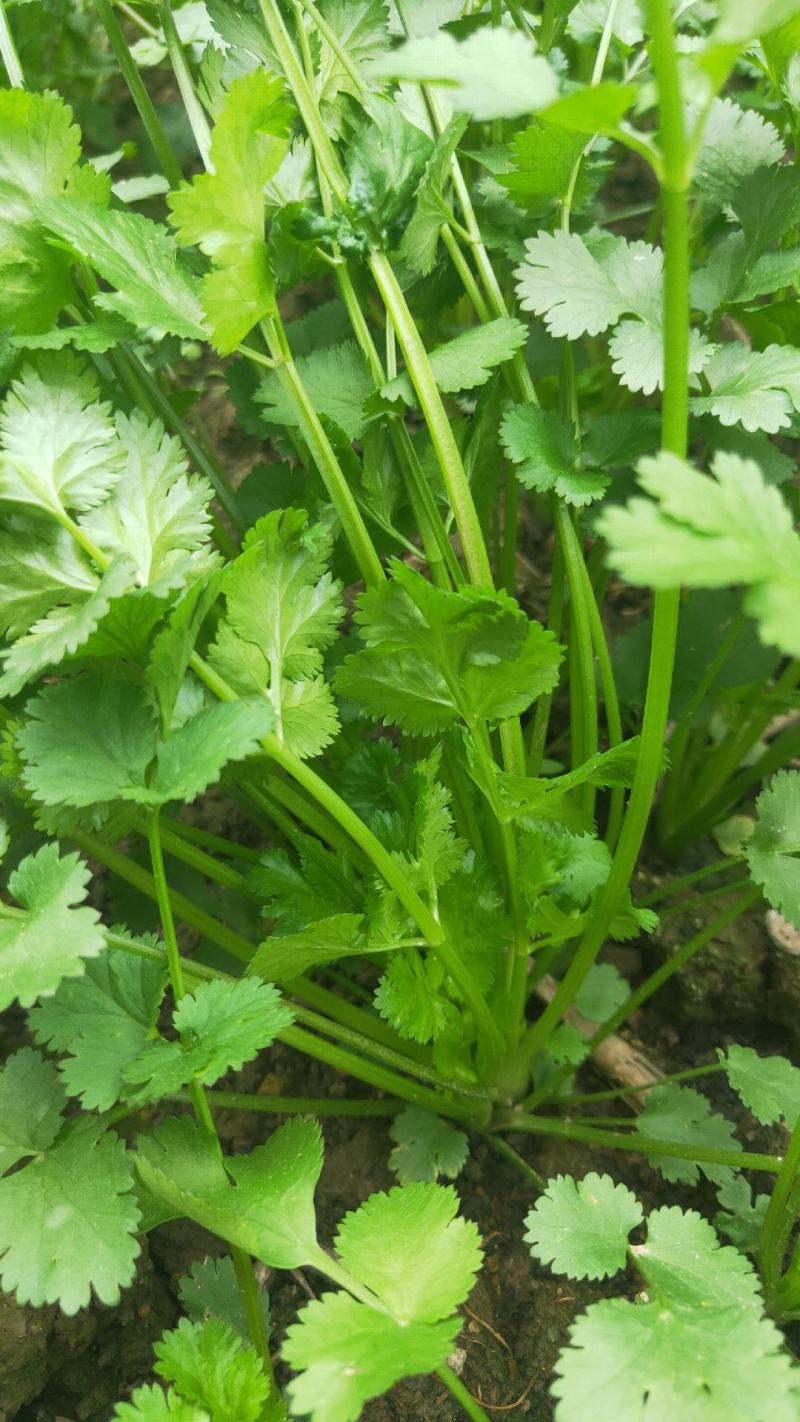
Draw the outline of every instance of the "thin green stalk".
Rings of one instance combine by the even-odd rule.
[[[687,705],[677,722],[669,741],[670,763],[669,773],[666,777],[659,807],[659,831],[662,838],[668,838],[670,822],[674,814],[676,805],[685,794],[687,789],[682,780],[681,771],[687,746],[691,735],[693,720],[726,660],[740,634],[746,619],[742,611],[733,621],[716,654],[701,677]]]
[[[599,675],[605,713],[606,726],[609,748],[613,748],[621,743],[623,738],[622,724],[618,696],[605,630],[585,559],[581,558],[593,651]],[[616,847],[621,827],[624,807],[624,790],[620,787],[612,787],[609,798],[609,811],[604,840],[612,853]]]
[[[505,1131],[557,1137],[620,1150],[688,1160],[701,1164],[705,1163],[723,1165],[738,1169],[749,1169],[778,1174],[784,1157],[765,1154],[731,1150],[657,1139],[634,1132],[629,1133],[590,1127],[574,1120],[509,1112],[508,1118],[496,1127]]]
[[[663,163],[662,190],[664,201],[664,390],[662,410],[662,448],[683,458],[686,452],[688,411],[689,296],[689,240],[688,187],[690,178],[684,153],[683,103],[670,0],[650,0],[650,48],[658,92]],[[611,870],[586,933],[555,995],[526,1037],[524,1051],[528,1064],[538,1055],[578,991],[597,956],[630,883],[645,834],[661,769],[664,738],[670,700],[681,594],[677,589],[657,592],[654,599],[652,642],[639,758],[629,801]]]
[[[177,189],[183,181],[182,171],[132,57],[110,0],[94,0],[95,6],[146,133],[171,189]]]
[[[745,871],[732,880],[705,892],[669,905],[661,911],[661,920],[681,914],[694,911],[702,904],[713,901],[720,897],[731,894],[744,884],[750,882],[749,875],[746,871],[746,866],[742,863],[742,867]]]
[[[159,0],[159,16],[169,58],[177,82],[187,119],[191,128],[203,165],[207,170],[211,164],[211,132],[205,113],[198,100],[192,76],[187,61],[185,51],[175,24],[170,0]]]
[[[186,990],[181,954],[178,946],[168,884],[165,873],[161,841],[159,815],[156,810],[151,816],[148,837],[155,890],[174,1001],[179,1002]],[[263,1318],[259,1304],[259,1293],[253,1270],[253,1261],[247,1253],[236,1246],[231,1246],[237,1280],[243,1297],[248,1327],[253,1345],[261,1358],[273,1394],[278,1397]],[[193,1083],[189,1092],[196,1117],[214,1142],[221,1158],[222,1152],[213,1117],[203,1087],[198,1083]]]
[[[577,743],[572,746],[572,767],[582,764],[598,751],[599,740],[596,678],[589,607],[587,597],[587,577],[581,548],[571,514],[561,499],[555,498],[554,512],[557,535],[561,541],[570,596],[570,617],[571,645],[574,649],[578,677],[571,679],[571,704],[576,716]],[[580,792],[581,802],[588,815],[593,819],[596,788],[587,784]]]
[[[250,894],[245,885],[245,879],[242,873],[212,856],[196,845],[162,824],[161,831],[161,839],[164,849],[175,858],[195,869],[200,873],[225,887],[233,890],[245,897],[258,897]]]
[[[278,317],[274,317],[260,324],[272,357],[276,362],[276,375],[297,413],[302,433],[338,516],[362,578],[368,586],[375,586],[384,581],[385,576],[373,543],[335,452],[293,359]]]
[[[13,88],[25,88],[25,80],[11,28],[9,24],[3,0],[0,0],[0,54],[8,77],[9,85]]]
[[[436,1375],[449,1391],[473,1422],[490,1422],[484,1410],[472,1396],[461,1381],[448,1365],[444,1363],[435,1370]]]
[[[180,820],[173,819],[168,821],[162,820],[162,825],[169,828],[172,834],[209,851],[214,850],[217,854],[233,859],[238,859],[250,864],[260,864],[262,852]]]
[[[210,1089],[205,1093],[213,1109],[238,1110],[267,1114],[310,1115],[319,1117],[338,1116],[391,1117],[405,1109],[405,1103],[399,1100],[364,1098],[315,1098],[274,1096],[232,1091]],[[170,1099],[186,1102],[190,1100],[189,1092],[173,1093]]]
[[[768,1295],[774,1293],[779,1284],[784,1262],[784,1254],[789,1232],[794,1221],[789,1219],[788,1202],[800,1170],[800,1119],[793,1129],[787,1150],[772,1193],[763,1222],[759,1244],[759,1259],[761,1271]]]
[[[471,581],[478,587],[493,588],[492,572],[480,523],[465,470],[425,347],[389,260],[383,253],[373,252],[369,258],[369,266],[393,325],[426,422],[454,515]]]
[[[539,775],[545,751],[554,692],[550,692],[538,699],[531,725],[527,748],[527,773],[534,777]],[[560,538],[555,538],[551,574],[551,585],[548,608],[547,626],[557,639],[561,638],[566,589],[563,550]]]
[[[440,229],[441,239],[474,309],[480,321],[486,323],[491,320],[491,312],[484,297],[448,223],[443,223]]]
[[[486,1140],[487,1144],[516,1168],[538,1192],[543,1192],[547,1187],[547,1181],[502,1137],[487,1131],[480,1131],[479,1134]]]
[[[712,876],[741,866],[742,860],[737,856],[726,856],[695,871],[671,880],[637,901],[641,907],[650,907],[683,891]]]
[[[559,1104],[569,1109],[573,1106],[612,1100],[625,1096],[647,1092],[664,1085],[683,1082],[726,1071],[726,1063],[714,1062],[706,1065],[660,1076],[649,1082],[632,1085],[623,1085],[617,1088],[603,1091],[576,1094],[565,1097],[559,1097]]]

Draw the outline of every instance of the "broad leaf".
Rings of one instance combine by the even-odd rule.
[[[9,1057],[0,1074],[0,1173],[4,1173],[24,1157],[39,1154],[50,1146],[61,1128],[63,1109],[66,1099],[54,1066],[30,1048],[24,1047]]]
[[[784,770],[775,775],[756,800],[757,818],[755,828],[745,847],[745,854],[753,880],[763,888],[767,900],[795,925],[800,924],[800,806],[800,772]]]
[[[725,1067],[729,1082],[747,1108],[765,1125],[771,1125],[782,1119],[791,1131],[800,1115],[800,1069],[781,1056],[761,1057],[751,1048],[733,1045],[718,1054]]]
[[[39,996],[53,993],[63,978],[77,976],[84,971],[84,959],[95,957],[105,949],[105,940],[96,910],[84,904],[89,877],[88,866],[75,854],[60,856],[57,844],[48,844],[23,860],[9,879],[9,892],[22,906],[22,911],[0,917],[0,958],[3,988],[0,1003],[4,1009],[17,997],[23,1007],[29,1007]]]
[[[643,1211],[632,1192],[606,1175],[591,1173],[578,1182],[567,1176],[559,1176],[552,1180],[527,1217],[525,1238],[535,1258],[574,1279],[600,1279],[616,1273],[625,1266],[629,1234],[643,1220]]]
[[[647,1136],[663,1141],[723,1149],[729,1152],[741,1151],[741,1145],[734,1135],[733,1123],[712,1110],[706,1097],[690,1087],[669,1083],[652,1088],[638,1123],[638,1136],[644,1142]],[[657,1155],[650,1157],[652,1163],[667,1180],[696,1184],[700,1173],[718,1184],[731,1177],[731,1166]]]
[[[545,59],[536,54],[533,43],[516,29],[483,28],[460,41],[443,30],[434,36],[412,38],[390,53],[370,65],[370,72],[375,76],[417,81],[443,87],[454,108],[476,119],[511,118],[547,106],[557,98],[557,79]]]
[[[523,323],[509,317],[502,317],[463,332],[450,341],[430,352],[430,362],[437,384],[442,391],[451,392],[472,389],[488,382],[493,369],[510,359],[525,342],[528,333]],[[382,387],[381,396],[390,401],[401,399],[408,404],[415,403],[415,397],[409,374],[403,373]]]
[[[179,1282],[180,1301],[188,1316],[197,1322],[212,1317],[230,1325],[245,1343],[251,1341],[244,1303],[238,1284],[232,1256],[226,1255],[218,1259],[211,1257],[194,1263],[188,1275]],[[265,1290],[260,1290],[259,1303],[265,1329],[268,1335],[270,1330],[269,1309],[269,1297]]]
[[[417,1107],[407,1106],[395,1119],[390,1128],[391,1139],[396,1143],[389,1156],[389,1165],[401,1184],[417,1181],[435,1181],[441,1176],[454,1179],[464,1166],[468,1153],[468,1137],[450,1122]]]

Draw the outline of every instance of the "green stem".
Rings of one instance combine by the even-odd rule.
[[[180,820],[171,820],[167,822],[162,819],[162,827],[168,823],[171,834],[199,847],[233,859],[238,859],[250,864],[260,864],[262,852]]]
[[[728,1150],[656,1139],[634,1132],[630,1134],[602,1129],[595,1129],[570,1119],[509,1113],[508,1118],[497,1129],[575,1140],[619,1150],[640,1152],[644,1154],[690,1160],[699,1164],[706,1163],[724,1165],[736,1169],[748,1169],[778,1174],[784,1158],[765,1154]]]
[[[523,1174],[528,1181],[537,1191],[542,1192],[547,1188],[547,1181],[502,1137],[487,1131],[480,1131],[479,1134],[486,1140],[487,1144]]]
[[[761,1270],[768,1295],[774,1293],[779,1284],[783,1267],[785,1249],[788,1236],[787,1223],[790,1229],[794,1221],[788,1219],[788,1202],[800,1170],[800,1118],[794,1127],[784,1159],[775,1184],[763,1222],[759,1245],[759,1257]]]
[[[667,883],[657,888],[649,894],[638,900],[640,907],[650,907],[708,878],[728,870],[741,867],[742,861],[739,856],[727,856],[721,859],[683,876],[672,879]]]
[[[389,1117],[397,1114],[405,1108],[405,1103],[399,1100],[375,1099],[371,1098],[355,1099],[283,1097],[211,1089],[205,1092],[212,1108],[238,1110],[267,1114],[287,1114],[323,1116],[348,1116]],[[188,1092],[173,1093],[170,1099],[187,1102],[190,1098]]]
[[[394,328],[428,428],[456,522],[470,579],[477,587],[493,588],[492,572],[480,523],[464,467],[424,344],[388,258],[383,253],[373,252],[369,258],[369,266]]]
[[[165,176],[172,190],[178,188],[184,179],[181,169],[142,80],[138,69],[131,55],[122,30],[109,0],[94,0],[96,8],[139,116]]]
[[[276,361],[276,375],[297,413],[303,436],[333,504],[361,575],[367,586],[375,586],[384,581],[384,572],[368,531],[335,452],[293,359],[279,317],[262,322],[262,329],[271,355]]]
[[[559,1105],[569,1108],[573,1106],[617,1099],[617,1098],[650,1091],[664,1085],[683,1082],[726,1071],[726,1063],[715,1062],[707,1065],[661,1076],[649,1082],[632,1085],[624,1085],[619,1088],[595,1092],[577,1094],[559,1098]]]
[[[165,873],[158,812],[154,812],[149,819],[148,834],[154,891],[161,922],[167,960],[174,997],[177,1003],[185,993],[182,960],[177,941],[170,895]]]
[[[690,177],[684,154],[684,127],[681,87],[670,0],[650,0],[650,47],[659,100],[663,164],[662,190],[664,201],[664,393],[662,411],[662,448],[683,458],[686,452],[688,411],[689,294],[689,251],[688,186]],[[680,593],[677,589],[657,592],[654,599],[652,643],[639,758],[626,813],[611,869],[585,936],[553,998],[527,1036],[524,1047],[526,1061],[532,1062],[560,1021],[594,963],[630,883],[647,826],[661,770],[677,636]]]
[[[538,699],[532,721],[527,750],[527,773],[534,777],[539,775],[545,751],[554,692],[550,692]],[[551,585],[548,609],[547,626],[557,639],[561,637],[565,599],[564,555],[561,540],[556,537],[551,574]]]
[[[3,0],[0,0],[0,54],[8,77],[9,85],[13,88],[25,88],[24,74],[20,62],[11,28],[8,21]]]
[[[571,645],[575,648],[577,679],[572,679],[570,701],[577,714],[578,744],[572,747],[572,767],[582,764],[598,751],[598,723],[596,679],[589,608],[586,595],[587,579],[582,551],[571,515],[561,499],[555,498],[554,509],[557,534],[561,541],[570,596],[570,619]],[[584,810],[593,819],[596,788],[586,784],[579,793]]]
[[[490,1422],[484,1410],[472,1396],[461,1381],[448,1365],[444,1363],[435,1370],[436,1375],[449,1391],[473,1422]]]
[[[585,559],[581,559],[592,644],[598,670],[603,699],[609,748],[619,745],[623,739],[621,715],[616,685],[607,641],[600,612]],[[624,806],[624,790],[620,787],[612,787],[609,798],[609,812],[605,835],[606,844],[613,853],[619,838]]]
[[[261,1359],[265,1374],[270,1384],[270,1394],[276,1398],[280,1397],[274,1374],[267,1332],[261,1304],[261,1292],[255,1275],[253,1262],[247,1252],[240,1247],[231,1244],[231,1253],[238,1286],[241,1293],[249,1335],[257,1354]]]
[[[192,131],[204,167],[208,170],[211,165],[211,132],[205,113],[198,100],[185,52],[174,21],[170,0],[160,0],[159,15],[168,54],[181,96],[185,113]]]
[[[726,817],[752,788],[789,763],[800,753],[800,724],[796,723],[790,726],[770,743],[767,749],[754,763],[743,768],[741,772],[720,789],[697,816],[680,828],[679,839],[682,844],[689,837],[693,838],[708,831]]]

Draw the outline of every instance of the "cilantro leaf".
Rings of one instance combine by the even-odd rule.
[[[48,844],[23,860],[9,878],[9,892],[23,907],[24,913],[0,918],[0,960],[3,965],[3,986],[0,1004],[4,1009],[17,997],[23,1007],[29,1006],[41,995],[52,994],[63,978],[77,976],[84,971],[84,960],[104,952],[105,940],[96,910],[84,904],[90,871],[76,854],[60,856],[57,844]]]
[[[136,584],[162,596],[209,568],[211,519],[208,508],[214,492],[206,479],[189,474],[179,441],[167,435],[159,422],[146,420],[139,410],[129,416],[117,415],[117,429],[123,466],[109,498],[82,521],[91,539],[109,556],[124,555],[134,566]]]
[[[492,370],[506,361],[526,342],[527,330],[523,322],[507,317],[502,317],[465,331],[430,353],[430,362],[437,384],[442,391],[455,392],[474,388],[484,384],[489,380]],[[416,399],[409,375],[403,372],[381,388],[381,396],[390,401],[401,399],[407,404],[414,404]]]
[[[754,1196],[751,1187],[740,1174],[718,1186],[717,1199],[723,1209],[714,1216],[714,1223],[717,1230],[726,1235],[742,1252],[755,1256],[759,1248],[764,1218],[769,1201],[769,1195],[764,1193]]]
[[[401,1184],[417,1181],[436,1181],[441,1176],[454,1179],[461,1171],[468,1155],[468,1137],[450,1122],[418,1107],[408,1106],[395,1119],[390,1128],[391,1139],[396,1143],[389,1156],[389,1165]]]
[[[763,430],[773,435],[790,424],[792,412],[800,409],[800,351],[790,346],[771,345],[761,351],[753,351],[735,341],[720,347],[704,365],[704,374],[710,388],[710,394],[692,397],[690,403],[692,410],[699,414],[711,413],[725,426],[740,424],[748,431]]]
[[[435,265],[442,225],[453,216],[445,195],[453,157],[467,125],[466,116],[457,113],[448,123],[436,142],[417,190],[414,210],[405,230],[401,244],[401,253],[415,272],[427,276]]]
[[[603,238],[589,247],[579,235],[558,231],[553,234],[541,232],[526,241],[526,262],[516,270],[518,297],[523,308],[543,317],[551,334],[573,340],[584,334],[598,335],[616,322],[626,312],[657,322],[660,316],[662,253],[643,242],[629,243],[620,238]]]
[[[695,163],[693,180],[704,206],[713,209],[721,208],[732,197],[743,180],[761,167],[778,163],[783,158],[784,148],[777,130],[755,111],[743,108],[730,98],[716,98],[711,105],[702,130],[702,138]]]
[[[287,152],[293,108],[285,101],[283,78],[259,68],[233,80],[215,123],[211,141],[212,172],[202,174],[170,196],[171,218],[181,244],[197,244],[210,257],[216,269],[204,279],[202,299],[213,343],[222,354],[232,353],[257,322],[275,311],[275,292],[264,243],[265,185],[274,178]]]
[[[3,206],[0,221],[0,268],[3,278],[0,299],[0,326],[26,335],[52,326],[63,306],[74,297],[67,258],[47,244],[36,223],[36,207],[38,200],[61,193],[80,155],[80,130],[72,123],[72,111],[55,92],[32,93],[20,88],[4,88],[0,94],[0,197]]]
[[[132,1190],[133,1170],[123,1142],[104,1130],[102,1122],[90,1117],[69,1126],[58,1140],[18,1172],[0,1180],[0,1281],[5,1290],[15,1292],[18,1303],[39,1306],[57,1301],[68,1316],[89,1305],[92,1289],[103,1304],[113,1305],[119,1301],[120,1289],[131,1282],[140,1245],[133,1235],[140,1217]]]
[[[669,1083],[652,1088],[638,1123],[638,1135],[644,1141],[648,1135],[663,1141],[719,1147],[728,1151],[740,1151],[741,1145],[734,1135],[734,1125],[720,1114],[713,1112],[707,1098],[693,1088]],[[667,1180],[696,1184],[701,1173],[717,1184],[731,1177],[731,1167],[662,1156],[651,1156],[651,1162]]]
[[[428,1182],[416,1182],[371,1195],[359,1208],[343,1217],[334,1243],[344,1266],[384,1302],[396,1317],[405,1323],[434,1323],[448,1316],[468,1297],[482,1258],[476,1225],[457,1216],[459,1201],[452,1187]]]
[[[592,1172],[578,1182],[567,1176],[559,1176],[552,1180],[527,1217],[525,1238],[535,1258],[574,1279],[605,1278],[625,1267],[629,1234],[643,1220],[643,1211],[632,1192],[623,1185],[614,1183],[611,1177]]]
[[[230,1254],[218,1259],[210,1257],[194,1263],[189,1274],[179,1282],[179,1296],[186,1313],[195,1321],[201,1321],[210,1317],[221,1320],[236,1332],[245,1343],[249,1342],[249,1329],[244,1305],[237,1281],[234,1264]],[[262,1317],[267,1334],[270,1330],[269,1297],[265,1290],[261,1290],[259,1300]]]
[[[131,1401],[118,1403],[113,1415],[112,1422],[208,1422],[208,1414],[206,1410],[181,1398],[171,1389],[166,1392],[160,1387],[153,1385],[146,1385],[134,1390],[131,1395]]]
[[[63,981],[54,996],[42,1001],[29,1016],[29,1025],[37,1042],[70,1056],[60,1064],[62,1078],[70,1094],[81,1096],[85,1109],[108,1110],[122,1093],[122,1073],[126,1065],[138,1055],[155,1025],[167,977],[167,966],[136,957],[121,950],[108,948],[100,958],[88,960],[83,977]],[[103,1022],[102,1032],[97,1032],[97,1022]]]
[[[760,1057],[753,1049],[733,1045],[718,1054],[725,1067],[729,1082],[747,1108],[765,1125],[771,1125],[782,1119],[791,1131],[800,1113],[800,1069],[781,1056]]]
[[[9,1057],[0,1074],[0,1173],[4,1173],[24,1157],[41,1153],[51,1145],[62,1126],[62,1112],[66,1099],[54,1066],[30,1048],[24,1047]]]
[[[374,386],[366,360],[354,342],[346,340],[337,345],[324,347],[297,358],[298,373],[316,410],[339,426],[351,441],[361,438],[367,423],[363,410],[364,402],[373,391]],[[261,381],[256,396],[257,403],[263,407],[262,417],[267,423],[298,428],[299,422],[296,405],[284,387],[277,372],[270,372]]]
[[[243,1346],[241,1339],[228,1324],[216,1318],[200,1323],[183,1318],[175,1329],[163,1335],[155,1346],[156,1358],[155,1371],[169,1383],[173,1383],[182,1397],[202,1407],[215,1422],[260,1422],[270,1386],[263,1372],[263,1365],[252,1347]]]
[[[585,145],[586,138],[540,116],[530,126],[517,132],[511,140],[509,158],[513,166],[497,175],[497,180],[518,204],[540,211],[545,199],[557,200],[565,193],[574,167]]]
[[[749,585],[744,608],[759,621],[762,640],[794,654],[800,653],[796,608],[799,591],[800,546],[789,511],[777,490],[767,485],[757,465],[733,453],[719,451],[712,462],[713,478],[698,472],[682,460],[665,453],[639,463],[639,481],[658,503],[634,499],[626,507],[606,508],[596,526],[610,546],[610,560],[630,583],[669,588],[683,583],[691,587],[727,586],[739,582]]]
[[[387,11],[383,0],[326,0],[325,19],[353,68],[362,69],[388,45]],[[349,96],[360,101],[361,94],[351,75],[325,37],[319,36],[319,61],[317,82],[320,108],[330,132],[337,135],[348,120],[347,108],[341,96]]]
[[[207,1135],[187,1117],[168,1119],[152,1136],[140,1138],[136,1169],[146,1188],[169,1208],[174,1216],[185,1215],[276,1268],[295,1268],[315,1261],[318,1252],[313,1193],[322,1167],[322,1142],[317,1122],[297,1117],[275,1131],[268,1141],[248,1155],[227,1157],[224,1167]]]
[[[800,773],[784,770],[777,773],[756,800],[757,817],[756,824],[744,850],[752,878],[762,887],[769,902],[794,924],[800,923],[800,795]]]
[[[73,605],[92,593],[96,583],[96,577],[78,551],[73,539],[61,528],[39,519],[25,519],[20,515],[0,545],[0,629],[12,637],[20,636],[55,607]]]
[[[393,561],[390,581],[362,596],[356,617],[367,648],[347,658],[336,674],[336,690],[361,702],[370,713],[413,733],[432,734],[451,725],[460,717],[469,723],[477,719],[502,720],[521,712],[535,697],[554,687],[561,653],[551,634],[527,619],[514,601],[502,593],[488,594],[466,586],[453,593],[435,588],[406,565]]]
[[[341,615],[340,586],[325,569],[330,550],[330,534],[320,525],[308,527],[306,513],[292,509],[267,515],[249,531],[244,552],[227,571],[224,582],[227,616],[210,651],[210,660],[242,695],[262,695],[274,711],[277,735],[299,754],[316,754],[333,738],[339,722],[327,685],[320,677],[323,650],[334,640]]]
[[[290,982],[313,966],[320,965],[373,950],[363,931],[363,916],[351,913],[340,913],[313,920],[309,925],[290,934],[272,934],[260,945],[247,969],[279,983]]]
[[[115,290],[100,292],[95,298],[97,306],[116,313],[157,340],[169,334],[203,341],[206,335],[198,281],[179,261],[176,243],[164,227],[131,211],[107,210],[75,198],[63,198],[40,203],[37,213],[45,227],[91,265]]]
[[[555,412],[530,405],[521,405],[507,411],[501,424],[501,440],[507,454],[517,466],[517,477],[522,486],[542,492],[554,491],[572,505],[584,506],[603,494],[608,486],[609,479],[597,470],[580,471],[580,450],[573,428]]]
[[[406,118],[394,102],[373,96],[367,113],[358,125],[346,149],[345,164],[349,180],[348,202],[356,225],[373,234],[379,245],[391,245],[399,222],[408,210],[431,152],[431,142],[426,133]]]
[[[291,1367],[304,1370],[287,1385],[293,1414],[312,1418],[312,1422],[357,1422],[365,1402],[383,1393],[403,1377],[431,1371],[442,1364],[449,1355],[462,1322],[458,1317],[435,1323],[402,1323],[342,1293],[328,1293],[301,1309],[299,1321],[288,1328],[282,1352]]]
[[[627,999],[630,993],[629,984],[612,963],[594,963],[575,997],[575,1004],[579,1012],[590,1021],[599,1024],[605,1022]],[[575,895],[579,903],[583,900],[580,896]],[[567,866],[568,873],[571,866]]]
[[[411,38],[390,53],[369,64],[369,72],[376,77],[409,80],[445,87],[455,109],[479,120],[514,117],[548,105],[556,99],[558,90],[556,76],[544,58],[536,53],[533,43],[516,29],[484,27],[460,41],[443,30],[434,36]]]
[[[291,1024],[292,1011],[272,985],[251,977],[228,982],[221,980],[202,983],[181,998],[173,1013],[173,1024],[182,1039],[178,1042],[160,1039],[143,1044],[139,1054],[122,1069],[123,1080],[135,1089],[131,1094],[138,1101],[156,1100],[179,1089],[192,1080],[210,1086],[229,1070],[237,1070],[271,1042],[279,1032]]]
[[[25,366],[13,384],[0,412],[0,499],[21,507],[43,510],[58,516],[69,510],[87,510],[104,499],[120,475],[120,453],[116,445],[109,404],[98,401],[98,386],[94,374],[76,357],[68,352],[41,355],[35,364]]]
[[[274,724],[270,707],[260,700],[218,703],[201,709],[162,741],[158,739],[154,712],[143,691],[102,676],[86,675],[46,687],[27,707],[28,720],[17,736],[25,765],[24,780],[29,789],[45,805],[69,805],[76,808],[122,800],[155,807],[175,798],[189,802],[217,778],[225,763],[251,755]]]

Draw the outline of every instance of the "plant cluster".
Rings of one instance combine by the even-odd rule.
[[[23,1304],[114,1305],[133,1278],[143,1235],[168,1219],[190,1218],[219,1236],[230,1255],[197,1267],[181,1288],[186,1318],[157,1345],[156,1382],[117,1406],[116,1422],[355,1422],[367,1402],[406,1376],[433,1371],[473,1420],[487,1416],[449,1364],[482,1249],[452,1186],[476,1137],[520,1166],[535,1198],[525,1226],[533,1259],[579,1281],[637,1272],[575,1321],[553,1385],[557,1422],[583,1422],[591,1409],[624,1422],[797,1422],[800,1376],[777,1325],[800,1318],[800,1067],[731,1043],[715,1065],[649,1083],[639,1113],[607,1119],[573,1089],[576,1069],[671,977],[749,907],[765,901],[800,929],[800,729],[800,553],[791,449],[800,414],[799,254],[800,4],[795,0],[694,0],[674,18],[668,0],[545,0],[544,6],[489,0],[224,0],[73,6],[66,29],[58,5],[17,2],[0,9],[0,194],[0,366],[0,657],[7,876],[0,906],[0,1008],[25,1008],[28,1039],[0,1072],[0,1283]],[[374,1089],[348,1100],[271,1099],[290,1118],[248,1155],[225,1154],[214,1119],[219,1109],[263,1110],[264,1099],[219,1084],[277,1041]],[[323,1162],[319,1117],[335,1111],[390,1117],[396,1187],[345,1215],[332,1242],[318,1239],[313,1195]],[[543,1180],[507,1137],[557,1136],[640,1155],[689,1193],[702,1174],[719,1194],[715,1223],[675,1206],[650,1211],[608,1174]],[[666,898],[708,878],[725,907],[634,988],[602,954],[606,944],[652,933]],[[271,451],[240,483],[232,480],[200,417],[195,383],[225,381],[243,429]],[[288,1384],[274,1378],[268,1303],[252,1265],[317,1271],[326,1285],[279,1342]],[[756,1120],[789,1133],[776,1154],[745,1152],[731,1123],[685,1078],[720,1070]],[[672,859],[716,829],[728,852],[641,900],[633,879],[645,835]],[[127,85],[138,140],[98,154],[96,101]],[[607,639],[620,579],[655,596],[632,631]],[[520,585],[519,533],[533,525],[550,570],[531,593]],[[237,838],[201,826],[190,807],[212,790],[247,829]],[[94,60],[71,61],[90,34]],[[152,102],[160,71],[171,97]]]

